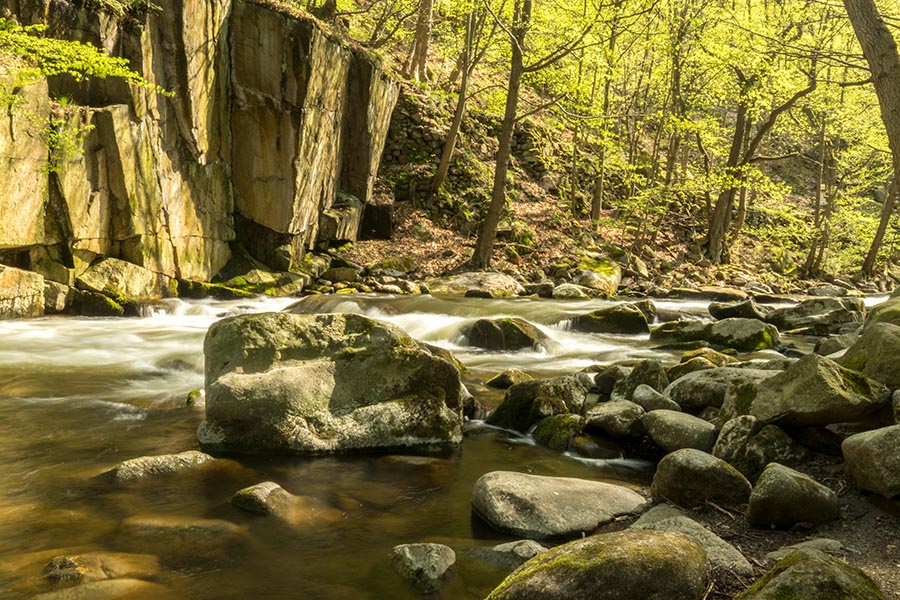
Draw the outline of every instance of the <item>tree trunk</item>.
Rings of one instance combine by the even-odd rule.
[[[744,130],[747,126],[747,106],[742,102],[738,108],[731,149],[726,166],[726,173],[733,179],[719,195],[716,201],[710,220],[708,239],[708,251],[710,260],[716,264],[727,260],[727,243],[726,236],[729,228],[734,200],[739,184],[740,172],[738,171],[744,139]]]
[[[455,149],[458,136],[465,113],[470,79],[472,68],[472,54],[474,43],[476,12],[472,10],[467,19],[467,23],[463,54],[461,60],[461,78],[459,93],[453,119],[444,144],[440,161],[431,185],[431,195],[438,193],[446,179]]]
[[[511,44],[512,54],[504,116],[498,141],[498,147],[490,206],[479,231],[475,249],[471,262],[472,267],[479,269],[489,269],[491,261],[491,257],[497,229],[506,200],[506,183],[513,133],[515,126],[521,80],[524,70],[524,59],[522,51],[531,18],[532,0],[517,0],[514,9],[514,19]]]
[[[427,81],[427,60],[431,35],[434,0],[420,0],[416,30],[406,70],[409,77],[415,81]]]
[[[897,194],[900,175],[900,58],[895,40],[882,18],[873,0],[844,0],[845,7],[870,69],[874,86],[892,154],[894,175],[894,179],[889,196],[886,200],[879,227],[863,266],[863,272],[870,276],[874,273],[875,263],[892,211]]]

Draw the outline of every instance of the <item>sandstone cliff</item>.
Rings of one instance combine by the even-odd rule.
[[[4,112],[0,126],[0,262],[37,272],[50,281],[74,286],[87,268],[108,256],[147,268],[157,276],[147,295],[164,295],[170,279],[211,280],[230,258],[230,241],[239,241],[254,257],[280,270],[294,267],[307,249],[330,240],[355,240],[373,186],[398,88],[369,56],[326,31],[319,23],[258,0],[156,0],[163,10],[138,21],[116,19],[61,0],[0,0],[0,6],[23,23],[47,22],[54,36],[87,41],[126,57],[146,79],[175,94],[170,97],[110,80],[78,82],[64,76],[38,81],[17,91],[21,101]],[[51,113],[65,130],[85,132],[76,147],[48,169],[48,147],[40,128]],[[73,100],[61,109],[58,99]]]

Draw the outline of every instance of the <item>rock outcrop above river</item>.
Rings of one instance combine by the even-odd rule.
[[[373,186],[399,86],[384,74],[376,59],[329,32],[314,19],[271,2],[248,0],[157,0],[160,9],[126,22],[74,2],[56,1],[52,11],[40,0],[0,0],[0,9],[12,12],[23,25],[49,20],[49,35],[86,42],[121,53],[147,81],[174,93],[172,97],[112,80],[77,81],[66,75],[15,88],[16,109],[0,135],[0,256],[69,287],[103,259],[120,259],[152,275],[140,289],[120,288],[125,300],[165,295],[167,278],[208,281],[228,262],[232,239],[241,242],[253,255],[276,269],[301,268],[303,252],[318,243],[356,239],[367,207],[373,202]],[[36,125],[51,117],[51,99],[65,96],[73,100],[62,118],[68,131],[83,131],[83,139],[51,169],[47,164],[48,151]]]
[[[314,454],[406,448],[425,448],[458,444],[461,440],[463,402],[465,394],[456,365],[443,358],[395,326],[354,314],[305,315],[267,313],[227,318],[211,326],[206,338],[206,419],[197,432],[202,448],[221,452]]]

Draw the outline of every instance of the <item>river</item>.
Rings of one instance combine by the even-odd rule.
[[[653,465],[631,460],[586,460],[541,449],[527,438],[499,430],[466,438],[460,450],[445,456],[345,456],[322,458],[229,457],[214,469],[204,468],[127,485],[104,484],[93,477],[125,459],[197,449],[196,430],[203,418],[203,409],[186,406],[188,393],[203,386],[203,338],[209,325],[226,315],[280,310],[298,300],[261,297],[250,301],[217,302],[168,300],[146,309],[145,317],[122,319],[56,317],[0,323],[0,596],[21,599],[52,588],[40,579],[42,566],[55,556],[89,551],[142,552],[119,528],[124,518],[147,515],[226,519],[246,530],[249,547],[225,561],[189,565],[160,556],[165,566],[148,577],[183,599],[274,598],[348,599],[417,598],[393,572],[387,558],[396,544],[429,541],[446,543],[458,551],[457,572],[444,597],[482,599],[505,573],[468,556],[466,548],[496,544],[513,539],[491,531],[471,514],[469,500],[473,483],[484,473],[500,469],[646,485]],[[396,323],[417,339],[449,348],[469,368],[466,384],[482,403],[495,406],[502,395],[480,384],[504,368],[517,367],[541,377],[568,373],[596,364],[651,357],[676,359],[678,353],[655,351],[646,336],[606,336],[570,331],[565,320],[612,303],[608,301],[494,300],[420,297],[324,296],[301,300],[305,312],[357,312]],[[550,339],[540,351],[490,353],[463,346],[459,331],[466,322],[484,316],[521,316],[541,326]],[[241,511],[228,504],[234,491],[269,479],[318,506],[315,518],[293,527]],[[659,302],[659,309],[699,315],[705,313],[705,302]]]

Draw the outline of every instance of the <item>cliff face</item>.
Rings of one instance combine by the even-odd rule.
[[[171,98],[114,81],[77,82],[64,76],[34,83],[19,90],[21,102],[4,112],[0,128],[0,259],[70,286],[101,256],[124,259],[158,274],[155,293],[163,293],[169,277],[209,281],[230,258],[229,241],[238,240],[256,257],[277,268],[288,269],[313,245],[335,239],[354,240],[376,173],[398,89],[368,57],[322,30],[315,21],[293,17],[254,0],[165,0],[161,12],[134,24],[77,9],[67,1],[0,0],[23,23],[48,22],[54,36],[91,42],[126,57],[146,79],[174,93]],[[54,111],[65,132],[83,131],[83,138],[48,170],[47,119]],[[60,108],[59,98],[71,99],[78,108]]]

